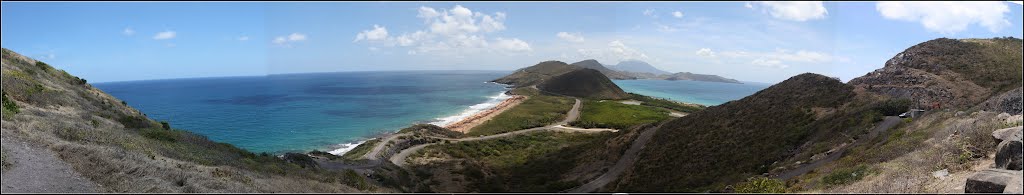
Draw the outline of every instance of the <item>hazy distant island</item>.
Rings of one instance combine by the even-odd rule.
[[[605,65],[593,59],[590,59],[568,64],[572,67],[545,67],[553,69],[557,68],[558,70],[550,70],[554,73],[559,73],[571,69],[580,68],[593,69],[598,71],[610,79],[619,80],[653,79],[656,80],[676,80],[699,81],[711,82],[734,83],[742,83],[737,80],[723,77],[716,75],[698,74],[687,72],[670,73],[659,69],[645,62],[637,60],[627,60],[620,62],[616,65]],[[515,72],[525,71],[524,69],[520,69]],[[534,72],[539,70],[530,70]]]

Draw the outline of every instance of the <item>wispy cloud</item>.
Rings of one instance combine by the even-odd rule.
[[[307,40],[307,35],[302,33],[295,32],[288,35],[281,36],[275,37],[272,41],[272,43],[284,46],[290,46],[291,43],[303,41]]]
[[[165,31],[155,34],[153,37],[154,40],[162,40],[171,39],[176,37],[176,32],[174,31]]]
[[[761,10],[768,13],[775,18],[779,19],[795,21],[806,21],[811,20],[824,19],[828,13],[822,2],[818,1],[807,1],[795,2],[797,1],[785,2],[782,1],[774,2],[761,1],[763,2],[756,2],[757,6],[762,8]],[[753,9],[756,7],[748,1],[744,6]]]
[[[134,35],[135,33],[135,31],[131,28],[125,28],[124,30],[123,28],[122,34],[128,36]]]
[[[559,38],[566,41],[578,43],[586,41],[585,40],[585,39],[582,35],[582,34],[578,32],[576,33],[563,32],[559,32],[555,35]]]

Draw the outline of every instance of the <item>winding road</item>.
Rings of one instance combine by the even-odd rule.
[[[628,168],[633,166],[639,153],[653,137],[655,133],[661,126],[670,120],[666,120],[658,125],[647,129],[640,133],[640,135],[633,142],[623,155],[604,173],[596,178],[578,187],[567,190],[565,192],[576,193],[583,193],[595,191],[603,187],[617,178]]]

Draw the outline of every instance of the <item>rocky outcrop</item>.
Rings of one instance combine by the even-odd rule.
[[[993,97],[977,106],[979,110],[990,111],[1000,113],[1007,113],[1011,115],[1018,115],[1022,114],[1022,102],[1024,102],[1024,98],[1022,98],[1022,89],[1023,88],[1019,87],[1015,89],[1008,91],[1004,93]]]
[[[1010,183],[1015,174],[1019,176],[1019,172],[1001,169],[987,169],[971,176],[967,181],[964,189],[966,193],[1003,193],[1008,185],[1020,185],[1019,181],[1017,184]]]
[[[1022,127],[1014,127],[1012,128],[1001,129],[993,132],[993,137],[1001,141],[997,148],[995,159],[995,166],[1000,169],[1017,170],[1022,170],[1024,167],[1024,151],[1022,151]]]
[[[1020,184],[1024,174],[1021,170],[1024,165],[1022,162],[1022,127],[1007,128],[993,131],[993,137],[1001,141],[997,148],[995,160],[995,167],[976,173],[967,179],[964,190],[968,193],[1020,193],[1022,189]]]

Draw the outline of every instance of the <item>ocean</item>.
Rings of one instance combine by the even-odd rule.
[[[506,85],[486,82],[508,74],[508,71],[388,71],[384,72],[351,72],[294,74],[242,77],[198,78],[98,83],[94,86],[126,102],[156,120],[168,121],[173,128],[186,130],[206,136],[215,141],[224,142],[255,152],[279,153],[318,150],[342,154],[368,139],[418,123],[429,123],[443,126],[493,106],[510,97],[503,93],[508,90]],[[744,97],[768,86],[768,84],[737,84],[690,81],[638,80],[615,80],[625,91],[662,98],[707,105],[715,105]]]
[[[483,109],[489,108],[507,98],[505,85],[486,82],[507,75],[508,71],[397,71],[393,72],[351,72],[294,74],[245,77],[199,78],[98,83],[93,85],[126,102],[154,119],[168,121],[173,128],[186,130],[206,136],[213,140],[232,144],[250,151],[276,153],[318,150],[341,154],[371,137],[390,132],[418,123],[429,123],[442,125],[459,120]]]
[[[755,93],[770,86],[771,84],[752,82],[743,82],[743,84],[714,82],[693,81],[643,80],[612,80],[625,91],[643,95],[673,100],[683,102],[700,104],[708,106],[712,106],[722,104],[733,100],[737,100]]]

